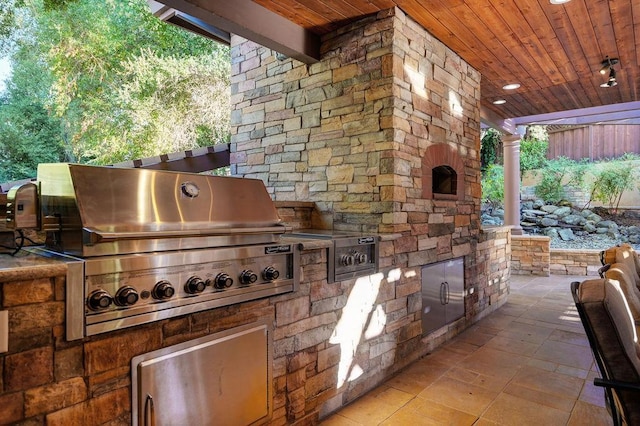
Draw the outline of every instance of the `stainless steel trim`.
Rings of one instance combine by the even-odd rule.
[[[292,284],[285,286],[250,292],[251,299],[243,295],[221,299],[217,299],[195,303],[188,305],[165,309],[141,314],[130,317],[116,318],[109,321],[86,325],[86,335],[90,336],[152,322],[215,308],[240,303],[246,301],[280,294],[297,290],[297,286]]]
[[[85,298],[84,291],[85,261],[71,256],[48,250],[38,247],[29,247],[27,251],[46,257],[56,259],[66,263],[67,269],[65,287],[65,312],[66,340],[71,341],[81,339],[85,337],[85,330],[84,326],[85,316]]]
[[[283,227],[243,228],[204,228],[177,230],[167,230],[159,232],[142,231],[140,232],[129,232],[125,231],[119,232],[106,232],[89,228],[83,228],[85,236],[83,239],[87,242],[92,244],[122,240],[141,239],[176,238],[196,237],[222,235],[255,234],[273,233],[278,234],[284,233],[287,229]]]

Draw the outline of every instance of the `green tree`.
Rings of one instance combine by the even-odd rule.
[[[501,205],[504,201],[504,171],[501,165],[491,164],[482,172],[482,201],[488,203],[495,207]]]
[[[521,172],[543,168],[547,161],[546,156],[548,149],[548,141],[535,139],[523,139],[520,143],[520,168]]]
[[[0,99],[0,181],[9,181],[35,177],[38,163],[47,162],[58,162],[67,160],[66,149],[61,119],[49,112],[49,89],[53,78],[41,60],[37,48],[27,39],[13,45],[15,62],[12,71],[12,77]]]
[[[484,134],[481,139],[481,169],[484,170],[492,164],[501,164],[502,152],[501,133],[493,128],[489,128]]]
[[[78,162],[104,164],[180,150],[184,150],[227,140],[229,131],[229,93],[229,48],[160,21],[151,15],[145,0],[0,0],[0,7],[9,6],[18,7],[20,14],[0,15],[0,35],[12,41],[1,46],[13,46],[12,59],[15,67],[21,67],[20,46],[30,44],[50,79],[42,84],[47,95],[42,104],[49,115],[60,120],[68,157]],[[17,16],[28,16],[33,24],[29,31],[19,28],[7,29],[6,22],[18,23]],[[34,93],[18,88],[27,100],[34,97]],[[61,143],[59,139],[50,141],[53,146]],[[16,87],[23,83],[15,82]]]

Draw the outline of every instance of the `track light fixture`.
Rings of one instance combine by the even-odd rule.
[[[607,55],[601,64],[602,66],[600,70],[601,74],[605,75],[608,69],[609,75],[608,80],[599,86],[605,88],[609,87],[617,86],[616,74],[615,70],[612,66],[619,63],[619,58],[609,58]]]
[[[601,74],[606,74],[608,70],[612,68],[614,64],[615,65],[619,63],[619,59],[617,58],[609,58],[607,55],[604,60],[601,63],[600,75]]]

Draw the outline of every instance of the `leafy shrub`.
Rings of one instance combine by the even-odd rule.
[[[548,141],[535,139],[523,139],[520,143],[520,168],[521,172],[543,168],[547,161],[546,156],[548,149]]]
[[[489,128],[481,139],[481,169],[484,170],[491,165],[500,163],[502,157],[501,152],[501,134],[496,129]]]
[[[489,164],[482,174],[482,198],[484,202],[487,202],[494,206],[497,206],[502,204],[504,200],[504,171],[502,166],[494,164]]]
[[[601,202],[617,210],[622,196],[625,190],[633,189],[638,174],[631,162],[625,161],[628,158],[634,159],[638,156],[626,155],[619,160],[612,160],[603,168],[601,172],[595,174],[595,178],[592,188],[590,192],[591,196],[588,204],[593,200]]]
[[[548,203],[556,203],[560,201],[565,197],[564,188],[564,184],[581,185],[584,174],[584,168],[587,166],[583,163],[578,163],[566,157],[559,157],[556,159],[547,161],[544,167],[538,172],[542,174],[542,179],[539,184],[535,186],[535,194],[544,201]],[[569,182],[563,182],[567,177]]]

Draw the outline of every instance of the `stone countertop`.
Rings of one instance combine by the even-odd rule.
[[[280,239],[281,243],[293,244],[297,244],[301,250],[307,250],[322,249],[327,248],[333,246],[333,241],[326,239],[313,239],[300,237],[288,236],[283,235]]]
[[[35,279],[58,276],[66,276],[67,266],[63,261],[39,255],[26,250],[21,250],[14,256],[7,254],[0,254],[0,282]]]

